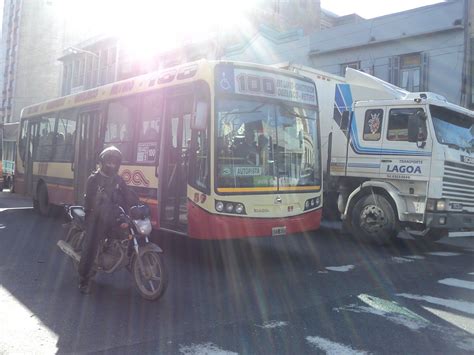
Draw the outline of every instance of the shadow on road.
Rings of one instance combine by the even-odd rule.
[[[118,346],[152,342],[156,353],[168,353],[171,339],[186,338],[186,334],[207,331],[215,325],[242,321],[246,319],[271,320],[275,314],[289,314],[320,303],[334,295],[334,288],[342,296],[355,292],[361,282],[349,274],[341,274],[337,284],[324,275],[326,266],[357,265],[357,272],[367,275],[367,288],[378,288],[390,292],[401,275],[400,269],[404,265],[386,263],[387,259],[441,250],[459,251],[459,248],[434,244],[422,244],[411,241],[402,241],[388,247],[379,247],[357,244],[345,235],[329,230],[286,237],[218,242],[204,242],[168,235],[156,237],[163,250],[170,277],[168,290],[159,302],[151,303],[142,299],[134,289],[131,278],[126,271],[110,275],[99,275],[93,288],[93,295],[84,296],[77,291],[77,276],[70,260],[56,248],[56,242],[64,236],[61,219],[43,218],[28,210],[8,210],[0,213],[0,265],[1,285],[58,337],[57,346],[59,353],[82,352],[111,349]],[[428,263],[419,264],[420,271],[432,272],[442,266]],[[257,344],[262,340],[257,337],[249,340]]]

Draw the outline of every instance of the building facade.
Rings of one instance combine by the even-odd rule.
[[[466,21],[464,14],[465,1],[453,0],[411,10],[335,27],[311,35],[308,55],[310,66],[335,74],[343,75],[347,66],[365,71],[391,83],[411,91],[433,91],[446,97],[449,101],[466,106],[471,104],[464,101],[465,81],[466,74],[463,70],[463,64],[466,57],[465,49]]]
[[[21,110],[26,106],[45,100],[56,97],[60,94],[62,66],[57,59],[65,48],[78,41],[84,35],[88,35],[86,29],[82,32],[70,28],[71,21],[70,15],[64,12],[64,3],[59,0],[4,0],[4,8],[2,30],[2,40],[0,48],[0,67],[1,104],[0,109],[1,115],[0,122],[8,123],[18,121],[20,117]]]

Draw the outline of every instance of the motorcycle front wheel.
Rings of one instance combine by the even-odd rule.
[[[132,274],[137,288],[141,296],[146,299],[152,301],[156,300],[161,297],[165,290],[167,285],[167,274],[164,263],[160,254],[154,251],[145,251],[141,256],[141,258],[143,269],[141,267],[137,256],[135,256],[132,265]]]
[[[82,245],[84,238],[84,234],[85,232],[77,228],[73,227],[71,227],[68,232],[67,237],[66,235],[65,241],[73,248],[75,252],[80,254],[82,250]],[[74,259],[72,259],[73,265],[77,271],[78,267],[79,263]]]

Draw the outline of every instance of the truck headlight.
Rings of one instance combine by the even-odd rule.
[[[426,203],[426,210],[429,211],[434,211],[436,207],[436,200],[434,199],[428,199]]]
[[[445,200],[438,200],[436,204],[436,210],[439,211],[443,211],[447,210],[449,205],[447,201]]]
[[[444,211],[448,210],[449,202],[448,200],[442,199],[427,199],[426,206],[426,211]]]

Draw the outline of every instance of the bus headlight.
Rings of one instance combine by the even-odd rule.
[[[224,203],[221,201],[216,201],[215,207],[218,212],[222,212],[224,209]]]
[[[230,214],[234,214],[245,215],[246,213],[245,205],[241,203],[234,202],[228,201],[216,201],[215,204],[215,208],[217,212],[224,212]]]
[[[318,195],[318,197],[312,198],[305,201],[304,208],[305,212],[307,210],[313,209],[319,206],[321,201],[321,199]]]
[[[239,203],[238,203],[235,208],[235,212],[239,214],[242,214],[244,212],[244,208],[243,204]]]

